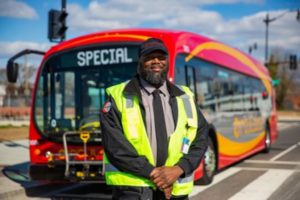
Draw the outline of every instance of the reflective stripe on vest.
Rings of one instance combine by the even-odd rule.
[[[133,96],[131,95],[127,95],[126,98],[126,108],[132,108],[133,106]]]
[[[194,173],[191,174],[183,178],[180,178],[176,181],[179,183],[186,183],[192,181],[193,181],[194,175]],[[109,163],[108,163],[106,164],[105,165],[105,171],[114,172],[120,172],[120,170],[119,170],[113,165]]]
[[[140,110],[138,98],[135,96],[124,95],[123,90],[126,84],[125,82],[107,89],[107,94],[113,98],[117,107],[121,114],[121,121],[124,133],[125,136],[135,149],[139,155],[146,157],[150,163],[154,166],[154,161],[152,152]],[[176,130],[170,135],[169,142],[168,157],[165,166],[175,166],[183,155],[181,151],[183,138],[188,137],[191,144],[195,137],[197,128],[197,113],[192,94],[187,87],[181,87],[185,94],[179,97],[176,97],[178,108],[178,120],[176,126]],[[110,185],[144,186],[155,187],[153,183],[150,180],[120,171],[110,163],[106,156],[104,156],[106,182]],[[186,177],[178,179],[173,185],[172,195],[177,196],[189,194],[192,190],[193,186],[193,174],[191,174]]]
[[[185,108],[186,113],[188,118],[193,118],[192,108],[191,107],[190,100],[189,96],[185,94],[186,95],[184,95],[181,97],[183,101]]]
[[[182,183],[186,183],[190,182],[194,180],[194,173],[191,174],[183,178],[180,178],[176,181],[181,184]]]

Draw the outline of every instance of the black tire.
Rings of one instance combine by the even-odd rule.
[[[210,137],[208,140],[208,147],[205,153],[204,158],[203,175],[200,179],[195,181],[195,185],[206,185],[210,184],[213,180],[213,178],[217,168],[217,165],[216,154],[213,142],[212,141]]]
[[[271,140],[270,131],[268,127],[266,127],[265,134],[265,140],[264,145],[265,147],[263,151],[261,152],[265,153],[269,153],[271,148]]]

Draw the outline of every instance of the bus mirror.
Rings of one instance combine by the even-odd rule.
[[[8,82],[12,83],[16,83],[18,76],[18,74],[19,64],[12,61],[8,61],[7,66],[7,78]]]
[[[18,74],[19,64],[14,62],[14,60],[15,60],[22,56],[29,54],[35,54],[44,56],[45,52],[39,51],[37,50],[25,49],[11,57],[8,61],[7,66],[7,80],[12,83],[16,83],[18,76]]]

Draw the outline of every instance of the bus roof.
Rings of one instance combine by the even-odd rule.
[[[217,41],[191,32],[171,30],[159,29],[142,29],[121,29],[105,31],[95,33],[86,35],[63,42],[51,48],[48,55],[58,51],[80,46],[104,42],[129,41],[141,42],[151,37],[162,39],[167,46],[170,55],[175,55],[179,53],[183,53],[186,54],[186,61],[188,61],[194,57],[197,57],[202,59],[228,68],[251,76],[270,81],[268,70],[254,58],[239,50]],[[172,60],[170,65],[174,64],[174,59]]]

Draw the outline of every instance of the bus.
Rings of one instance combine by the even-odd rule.
[[[88,181],[105,182],[103,175],[103,147],[101,141],[101,134],[99,116],[102,105],[106,99],[105,88],[127,80],[136,74],[138,62],[138,50],[140,43],[151,37],[161,39],[167,47],[169,52],[169,66],[168,80],[176,84],[186,85],[193,91],[196,104],[203,113],[209,123],[208,148],[203,159],[194,174],[195,184],[209,184],[213,179],[214,174],[219,170],[258,152],[269,152],[271,144],[277,139],[277,124],[274,89],[267,69],[255,59],[243,52],[218,41],[191,32],[157,29],[121,29],[94,33],[59,43],[45,52],[26,50],[13,57],[8,61],[7,70],[8,80],[14,83],[17,79],[18,64],[15,59],[26,54],[35,53],[44,56],[38,69],[32,98],[32,102],[29,131],[30,157],[29,173],[32,180],[55,181]]]

